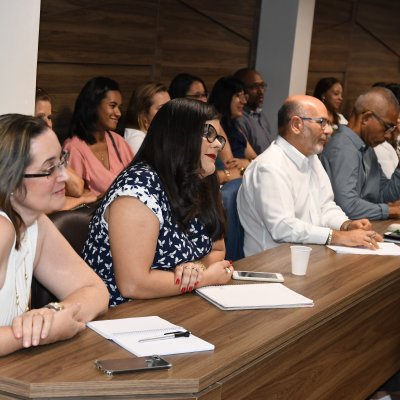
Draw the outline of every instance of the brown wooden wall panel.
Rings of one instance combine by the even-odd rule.
[[[400,82],[400,41],[398,23],[398,16],[400,12],[400,3],[389,0],[337,0],[333,2],[329,0],[317,0],[315,10],[307,89],[307,93],[312,94],[315,84],[321,77],[334,76],[342,80],[344,87],[344,98],[343,113],[348,116],[358,95],[369,88],[372,84],[378,81],[393,82]]]
[[[118,81],[122,90],[124,107],[127,106],[133,88],[139,83],[151,80],[161,81],[168,86],[171,80],[177,73],[186,72],[201,75],[210,89],[218,78],[253,63],[260,7],[260,0],[251,0],[233,5],[230,0],[149,0],[145,1],[135,0],[42,0],[41,5],[37,83],[54,97],[54,108],[59,112],[55,116],[55,131],[63,138],[75,100],[83,84],[93,76],[106,75]]]

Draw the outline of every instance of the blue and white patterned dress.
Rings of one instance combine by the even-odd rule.
[[[155,214],[159,221],[160,227],[156,250],[151,269],[155,269],[173,271],[176,266],[182,263],[201,259],[211,251],[212,241],[203,224],[196,218],[190,221],[187,233],[183,232],[173,218],[165,189],[162,182],[157,174],[151,167],[144,163],[139,163],[130,167],[114,182],[98,208],[90,224],[88,237],[83,250],[83,258],[103,280],[107,286],[110,294],[109,306],[114,306],[129,300],[121,295],[116,285],[113,267],[113,261],[109,241],[108,225],[104,218],[104,212],[111,202],[121,196],[129,196],[138,198],[143,203]],[[135,242],[135,231],[131,232],[131,241]]]

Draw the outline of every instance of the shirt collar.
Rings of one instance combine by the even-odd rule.
[[[352,129],[346,126],[342,126],[340,132],[334,133],[337,134],[342,134],[348,137],[350,141],[351,141],[358,150],[363,152],[367,150],[369,147],[361,138],[360,136],[355,133]]]
[[[278,135],[276,139],[276,143],[283,151],[295,164],[299,170],[302,170],[308,168],[310,161],[309,157],[305,156],[286,140],[282,137]]]

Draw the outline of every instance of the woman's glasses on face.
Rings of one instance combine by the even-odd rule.
[[[203,137],[210,143],[212,143],[216,140],[220,141],[221,146],[220,150],[222,150],[226,144],[226,140],[223,136],[219,135],[213,125],[209,124],[205,124],[203,133]]]
[[[189,94],[184,97],[197,100],[203,99],[207,100],[208,98],[208,93],[206,92],[202,93],[199,93]]]
[[[39,173],[32,173],[23,174],[24,178],[32,178],[47,177],[47,178],[53,175],[57,169],[60,169],[67,166],[69,156],[69,152],[62,152],[59,162],[51,166],[44,171]]]

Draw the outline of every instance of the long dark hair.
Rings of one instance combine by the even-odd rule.
[[[0,117],[0,210],[4,211],[10,219],[14,227],[16,234],[16,243],[15,248],[19,250],[21,239],[21,234],[24,228],[24,224],[22,219],[18,212],[12,207],[11,200],[14,191],[20,189],[24,190],[23,183],[23,177],[26,169],[31,161],[30,152],[31,140],[38,136],[49,128],[44,120],[40,118],[18,114],[5,114]]]
[[[82,89],[75,103],[74,111],[72,117],[69,130],[69,137],[77,136],[82,140],[89,144],[95,144],[96,142],[93,133],[97,130],[98,114],[98,107],[103,99],[106,97],[108,91],[120,91],[118,83],[111,78],[103,77],[96,77],[89,80]]]
[[[202,179],[201,155],[202,133],[206,121],[217,119],[218,115],[215,108],[201,101],[178,98],[166,103],[157,113],[151,123],[143,143],[132,164],[136,164],[143,161],[149,164],[157,173],[165,186],[173,215],[181,228],[185,230],[189,221],[195,217],[199,217],[213,241],[220,239],[224,236],[226,222],[225,215],[220,197],[219,184],[215,173]]]
[[[208,102],[212,104],[221,115],[222,116],[221,120],[229,127],[233,126],[233,122],[231,112],[231,103],[232,97],[236,94],[244,91],[244,86],[242,82],[238,79],[231,76],[220,78],[215,84],[212,90]]]

